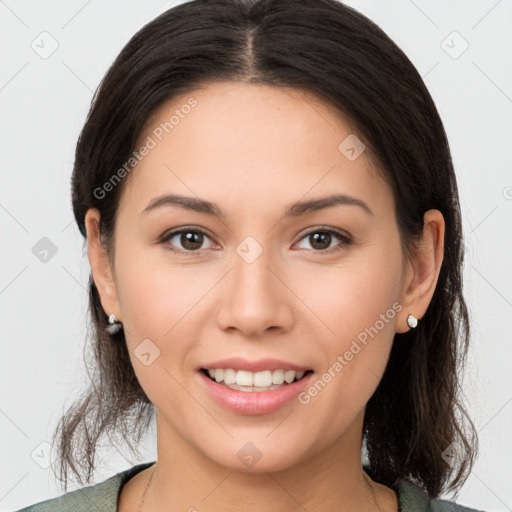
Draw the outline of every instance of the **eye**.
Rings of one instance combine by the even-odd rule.
[[[175,230],[165,235],[160,241],[164,245],[166,249],[175,252],[187,254],[188,253],[200,252],[203,243],[205,238],[210,239],[210,238],[204,231],[191,228],[182,228],[179,230]],[[173,248],[171,243],[171,242],[175,237],[178,242],[182,244],[183,249],[177,249]]]
[[[160,241],[167,250],[178,253],[189,254],[200,252],[205,239],[211,240],[209,236],[203,231],[199,229],[184,227],[170,232],[163,236]],[[310,244],[315,252],[325,253],[329,254],[336,251],[341,250],[351,243],[350,239],[336,230],[324,228],[318,228],[305,234],[300,240],[310,240]],[[333,240],[333,236],[343,243],[330,247]],[[173,247],[179,242],[183,247],[177,249]],[[177,241],[172,242],[173,238]]]
[[[350,239],[346,236],[335,230],[329,229],[318,228],[307,233],[300,239],[310,241],[310,244],[316,252],[326,253],[329,254],[343,249],[351,243]],[[330,245],[333,240],[333,236],[342,242],[342,243],[329,248]]]

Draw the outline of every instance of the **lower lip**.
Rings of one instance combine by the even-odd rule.
[[[295,399],[309,384],[314,372],[308,374],[298,381],[283,386],[277,389],[269,391],[260,391],[248,392],[231,389],[207,377],[202,371],[198,371],[199,377],[208,392],[215,401],[222,406],[236,413],[248,415],[258,415],[271,413],[285,406]]]

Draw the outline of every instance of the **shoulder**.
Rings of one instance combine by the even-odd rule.
[[[397,493],[400,506],[400,512],[485,512],[476,509],[465,507],[454,502],[442,499],[434,498],[429,497],[427,493],[418,486],[409,481],[401,479],[395,484],[394,488]]]
[[[119,493],[123,485],[132,477],[139,472],[154,464],[154,462],[150,462],[134,466],[113,476],[102,482],[94,485],[68,492],[61,496],[34,504],[17,511],[18,512],[117,512],[118,505]]]

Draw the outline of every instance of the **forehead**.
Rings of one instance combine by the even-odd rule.
[[[312,197],[335,191],[359,196],[367,202],[379,201],[383,195],[390,192],[374,170],[365,150],[356,159],[349,159],[343,151],[356,139],[351,126],[336,108],[310,92],[302,90],[236,82],[216,82],[177,96],[162,105],[149,117],[141,134],[136,148],[147,145],[152,147],[135,167],[128,180],[125,200],[136,204],[140,213],[150,199],[163,192],[195,195],[221,204],[228,196],[242,206],[246,201],[266,200],[265,208],[275,203],[291,203],[306,195]]]

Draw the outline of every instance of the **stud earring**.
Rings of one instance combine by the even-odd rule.
[[[413,316],[414,315],[410,314],[409,315],[407,318],[407,322],[409,326],[409,327],[414,328],[418,325],[418,319]]]
[[[114,314],[110,314],[108,321],[110,325],[108,325],[105,329],[106,332],[110,334],[115,334],[118,332],[122,329],[122,323],[117,320]]]

